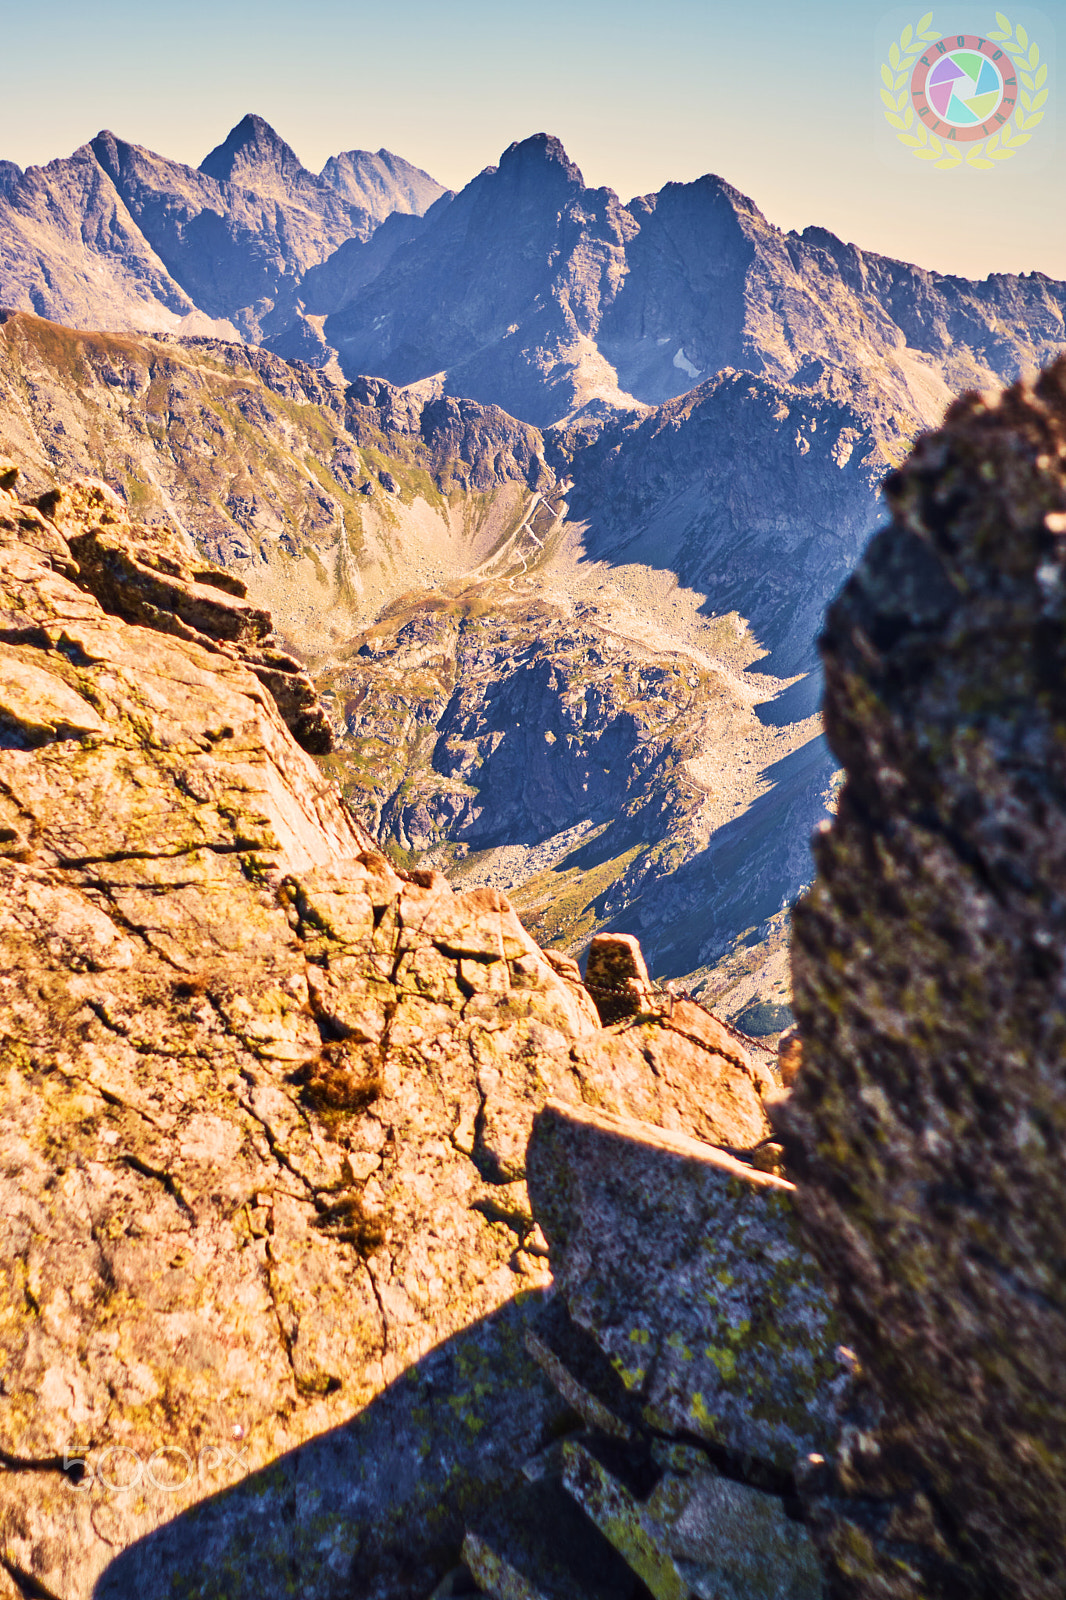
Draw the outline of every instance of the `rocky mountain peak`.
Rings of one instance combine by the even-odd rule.
[[[75,159],[81,152],[91,153],[105,169],[116,164],[118,152],[123,148],[125,143],[112,130],[104,128],[99,131],[92,140],[75,151],[71,159]]]
[[[149,173],[157,173],[169,165],[165,160],[146,148],[122,139],[109,129],[103,129],[74,156],[81,155],[95,162],[111,181],[128,205],[131,185],[135,185]]]
[[[22,169],[15,163],[9,160],[0,160],[0,196],[4,195],[12,190],[22,176]]]
[[[765,223],[765,219],[755,202],[718,175],[709,172],[689,183],[669,182],[655,194],[639,197],[630,204],[630,209],[653,210],[664,203],[724,206],[736,213]]]
[[[513,170],[533,171],[540,167],[557,166],[562,168],[569,182],[583,188],[585,184],[581,171],[569,158],[561,141],[555,136],[542,132],[511,144],[502,154],[498,169],[501,174]]]
[[[358,149],[342,152],[327,160],[319,176],[351,204],[363,207],[377,223],[396,211],[422,216],[447,191],[425,171],[382,147],[375,153]]]
[[[263,169],[290,173],[305,170],[292,149],[262,117],[249,112],[231,131],[223,142],[208,154],[200,165],[200,172],[221,182],[243,183],[253,174]]]

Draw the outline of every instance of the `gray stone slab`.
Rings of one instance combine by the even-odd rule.
[[[639,1600],[639,1582],[626,1562],[565,1491],[557,1474],[552,1474],[521,1485],[471,1521],[463,1547],[463,1560],[477,1582],[493,1600]]]
[[[839,1402],[851,1379],[838,1355],[834,1319],[818,1267],[799,1242],[791,1183],[748,1167],[711,1146],[643,1124],[551,1101],[535,1122],[528,1155],[528,1184],[535,1212],[549,1242],[556,1287],[575,1322],[592,1336],[638,1404],[644,1425],[658,1432],[698,1438],[787,1471],[807,1453],[827,1450],[834,1433]]]

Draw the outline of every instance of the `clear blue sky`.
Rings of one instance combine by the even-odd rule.
[[[1044,0],[1040,9],[1006,0],[932,6],[937,31],[988,32],[998,4],[1038,42],[1050,66],[1049,114],[1024,151],[993,171],[944,173],[914,159],[898,145],[880,114],[878,64],[903,27],[930,9],[930,0],[892,10],[854,0],[660,0],[541,0],[535,7],[513,0],[410,0],[389,6],[374,0],[187,0],[180,8],[136,0],[40,0],[8,10],[3,27],[4,74],[0,108],[0,154],[24,166],[67,154],[102,128],[195,165],[247,110],[263,114],[314,171],[338,149],[388,147],[458,188],[512,141],[542,130],[558,134],[590,183],[610,185],[626,199],[712,170],[749,194],[772,221],[787,229],[817,223],[866,248],[965,275],[1038,270],[1066,279],[1066,128],[1055,43],[1066,67],[1066,0]]]

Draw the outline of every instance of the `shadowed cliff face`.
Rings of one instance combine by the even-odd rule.
[[[825,621],[826,734],[848,773],[837,819],[816,843],[817,880],[794,914],[794,1005],[803,1035],[803,1068],[780,1121],[799,1180],[804,1232],[832,1279],[873,1394],[833,1467],[810,1487],[837,1596],[1051,1598],[1062,1595],[1066,1541],[1064,1225],[1066,830],[1066,476],[1066,361],[1028,387],[959,402],[886,487],[894,522],[877,536]]]
[[[814,640],[826,600],[853,565],[872,526],[874,498],[887,463],[859,409],[739,372],[727,371],[649,413],[609,423],[593,443],[581,450],[581,427],[557,430],[550,437],[576,478],[570,501],[572,517],[587,524],[586,546],[590,556],[670,568],[683,583],[708,595],[708,610],[743,614],[769,654],[762,667],[783,676],[810,669]]]

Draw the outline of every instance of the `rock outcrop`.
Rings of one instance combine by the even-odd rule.
[[[822,1600],[823,1584],[815,1547],[801,1517],[797,1488],[814,1460],[833,1447],[854,1386],[851,1355],[836,1345],[835,1319],[817,1265],[799,1242],[793,1185],[740,1163],[709,1143],[583,1107],[550,1102],[534,1121],[527,1177],[533,1209],[548,1241],[556,1293],[526,1331],[527,1348],[571,1410],[571,1422],[548,1447],[532,1455],[505,1496],[469,1517],[461,1568],[445,1595],[467,1593],[470,1579],[491,1599],[632,1600],[651,1594],[655,1600]]]
[[[457,895],[438,873],[397,874],[291,736],[256,661],[261,615],[174,536],[131,523],[106,487],[81,484],[24,505],[9,462],[0,467],[0,1045],[3,1143],[0,1249],[0,1546],[15,1585],[67,1599],[137,1593],[281,1595],[424,1597],[457,1556],[465,1523],[562,1424],[566,1410],[522,1341],[550,1275],[524,1181],[529,1126],[548,1096],[727,1143],[753,1173],[771,1136],[763,1105],[770,1081],[699,1013],[643,1011],[605,1029],[572,961],[543,954],[494,890]]]
[[[780,1116],[806,1238],[831,1279],[868,1387],[832,1461],[807,1487],[835,1596],[879,1600],[966,1596],[1000,1600],[1057,1600],[1066,1586],[1066,1336],[1064,1172],[1066,1016],[1066,361],[1026,386],[960,401],[885,487],[894,522],[877,536],[828,616],[824,637],[827,737],[848,771],[837,818],[816,842],[817,881],[794,915],[794,1005],[802,1038],[802,1063]]]
[[[77,564],[79,580],[110,614],[213,650],[220,646],[250,669],[270,692],[293,737],[308,752],[326,755],[333,747],[332,729],[313,685],[300,663],[277,646],[269,614],[247,603],[247,587],[240,578],[205,562],[172,525],[131,527],[123,501],[104,484],[80,479],[71,486],[46,493],[38,502],[39,508],[63,535]]]
[[[825,1451],[833,1441],[848,1366],[835,1358],[834,1324],[818,1268],[798,1247],[791,1184],[724,1154],[721,1139],[705,1142],[552,1102],[535,1121],[527,1168],[532,1205],[549,1244],[556,1289],[571,1318],[601,1349],[629,1398],[628,1420],[650,1432],[702,1443],[788,1475],[810,1451]]]

